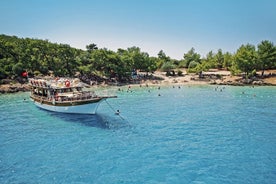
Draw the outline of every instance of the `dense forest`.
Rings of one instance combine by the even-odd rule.
[[[249,44],[241,45],[235,53],[224,52],[220,49],[216,52],[211,51],[204,57],[197,53],[193,47],[188,52],[183,54],[183,59],[179,60],[173,59],[166,55],[162,49],[157,55],[157,57],[151,57],[148,53],[144,52],[138,47],[132,47],[125,49],[119,48],[116,52],[105,48],[99,48],[94,43],[87,45],[85,50],[73,48],[66,44],[62,44],[52,43],[47,40],[24,38],[19,38],[15,36],[0,35],[0,80],[5,79],[13,79],[20,78],[23,72],[28,72],[29,75],[34,76],[43,75],[65,76],[72,77],[77,75],[75,74],[91,77],[100,77],[108,79],[115,78],[119,81],[124,81],[129,79],[132,71],[138,70],[148,72],[152,72],[159,70],[166,72],[169,75],[181,75],[180,68],[187,68],[187,72],[198,73],[202,71],[207,71],[212,68],[223,69],[229,70],[235,75],[243,73],[247,78],[256,75],[256,71],[262,71],[276,68],[276,47],[272,42],[265,40],[260,43],[256,46]]]

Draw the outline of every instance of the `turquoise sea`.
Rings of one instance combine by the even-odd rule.
[[[109,99],[100,105],[97,115],[79,115],[59,114],[38,109],[28,98],[29,93],[7,94],[0,95],[0,183],[5,184],[66,183],[93,183],[102,184],[125,183],[148,183],[152,184],[161,183],[177,184],[190,183],[240,183],[265,183],[269,184],[276,183],[276,87],[270,87],[191,86],[174,86],[168,86],[159,88],[155,87],[132,87],[131,91],[127,91],[127,87],[121,87],[121,91],[115,90],[119,98]],[[118,108],[121,112],[120,116],[113,114]]]

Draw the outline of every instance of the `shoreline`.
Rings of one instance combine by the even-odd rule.
[[[269,77],[263,78],[257,78],[253,80],[248,79],[244,79],[240,76],[232,76],[229,71],[204,72],[203,77],[204,78],[199,78],[199,76],[195,74],[185,74],[182,76],[167,76],[166,77],[165,72],[158,72],[154,73],[154,76],[158,78],[162,78],[162,80],[144,80],[138,82],[140,83],[128,83],[120,85],[122,86],[135,86],[144,85],[153,86],[186,85],[218,85],[239,86],[276,86],[276,70],[273,70],[273,75]],[[270,70],[266,73],[271,72]],[[219,76],[219,78],[217,77],[215,76]],[[108,86],[108,84],[105,85]]]
[[[166,76],[164,72],[156,71],[153,76],[160,79],[135,80],[137,81],[126,83],[110,83],[106,84],[106,83],[97,84],[98,87],[103,86],[140,86],[144,85],[149,86],[162,86],[185,85],[214,85],[249,86],[276,86],[276,75],[275,77],[276,70],[272,71],[272,76],[264,78],[257,78],[254,80],[246,80],[239,76],[234,76],[230,75],[230,72],[226,71],[204,72],[202,79],[198,75],[192,74],[185,74],[182,76]],[[30,91],[30,86],[27,84],[14,83],[10,84],[4,84],[0,85],[0,94],[11,93],[21,92],[25,92]],[[96,85],[89,85],[91,88]],[[266,71],[266,73],[271,72],[271,71]]]

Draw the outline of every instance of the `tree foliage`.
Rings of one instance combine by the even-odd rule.
[[[257,64],[257,53],[255,49],[255,46],[250,44],[246,44],[248,45],[243,45],[238,49],[236,54],[234,58],[234,63],[237,67],[238,68],[243,72],[245,72],[246,76],[247,76],[255,70],[256,70]]]
[[[192,66],[196,65],[194,64],[197,63],[195,64],[200,64],[201,62],[200,54],[196,53],[194,48],[191,48],[186,54],[185,53],[183,57],[184,59],[184,60],[186,66],[184,67],[189,68],[191,62],[195,63],[191,65]]]
[[[20,75],[23,71],[27,71],[31,74],[38,70],[41,74],[46,75],[52,70],[56,76],[61,75],[63,76],[68,75],[72,75],[76,70],[76,56],[80,54],[80,50],[73,48],[68,45],[51,43],[47,40],[29,39],[30,38],[23,39],[4,35],[0,35],[0,67],[2,68],[0,77],[4,78],[9,77],[16,77]]]
[[[6,78],[16,78],[26,71],[31,75],[39,74],[44,75],[54,74],[56,76],[67,76],[72,77],[79,73],[86,76],[96,75],[106,78],[115,78],[119,80],[124,80],[130,77],[131,71],[138,70],[148,72],[153,72],[158,69],[169,72],[174,72],[175,69],[184,67],[193,72],[207,71],[211,68],[228,69],[235,73],[245,72],[247,75],[257,70],[263,70],[276,68],[276,48],[274,44],[266,40],[257,45],[257,51],[254,45],[243,45],[233,54],[228,52],[224,53],[219,48],[216,54],[211,51],[205,57],[201,58],[200,54],[196,53],[194,47],[184,54],[182,60],[171,59],[162,49],[157,53],[157,57],[150,57],[147,52],[143,52],[140,48],[135,46],[124,49],[119,48],[116,52],[105,48],[98,48],[95,43],[87,45],[85,50],[73,48],[69,45],[65,44],[52,43],[47,40],[43,40],[26,38],[19,38],[15,36],[0,35],[0,80]]]
[[[267,69],[275,68],[276,66],[276,48],[273,43],[267,40],[264,41],[263,41],[259,44],[258,45],[258,51],[257,49],[258,57],[258,63],[259,69],[263,70],[262,71],[262,75],[264,74],[264,70]]]
[[[43,75],[47,75],[51,72],[56,76],[73,76],[78,72],[84,75],[88,75],[95,74],[100,75],[103,77],[116,77],[119,79],[126,77],[134,69],[146,71],[153,71],[157,69],[156,65],[157,59],[149,57],[148,53],[141,51],[139,47],[131,47],[125,50],[124,49],[120,49],[116,52],[103,48],[99,49],[96,44],[93,43],[86,46],[87,50],[85,51],[73,48],[66,44],[61,44],[51,43],[47,40],[32,39],[26,38],[27,39],[19,38],[14,36],[0,35],[0,79],[7,78],[13,78],[21,75],[22,71],[28,71],[28,73],[32,75],[39,73]]]

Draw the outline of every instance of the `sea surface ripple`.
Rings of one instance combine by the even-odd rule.
[[[117,91],[118,98],[109,100],[100,104],[97,115],[78,115],[62,114],[45,111],[38,108],[29,100],[29,93],[7,94],[0,95],[0,184],[21,183],[95,183],[99,184],[118,183],[171,183],[175,184],[180,183],[276,183],[276,87],[254,87],[206,86],[168,86],[159,88],[155,87],[133,87],[128,90],[124,87]],[[120,109],[120,116],[114,114],[114,109]]]

